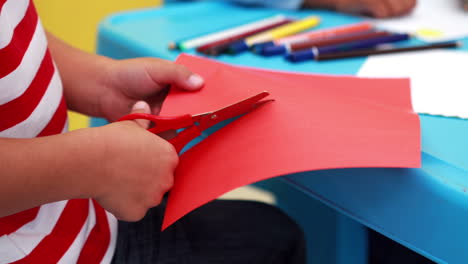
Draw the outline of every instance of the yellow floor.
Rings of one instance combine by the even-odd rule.
[[[89,126],[89,119],[87,116],[71,111],[68,112],[69,122],[69,130],[75,130],[80,128],[84,128]]]
[[[250,186],[244,186],[227,193],[220,197],[220,199],[249,200],[258,201],[270,204],[275,204],[276,201],[274,196],[270,193],[254,187]]]

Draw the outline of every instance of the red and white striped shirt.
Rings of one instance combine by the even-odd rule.
[[[52,135],[67,131],[67,115],[60,77],[47,48],[47,40],[34,6],[31,0],[0,0],[0,137],[28,138]],[[91,199],[81,199],[51,203],[0,219],[0,264],[5,263],[110,263],[115,247],[117,223],[115,218]]]

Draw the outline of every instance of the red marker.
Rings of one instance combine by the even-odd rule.
[[[333,37],[338,35],[354,33],[366,31],[373,29],[373,25],[368,22],[362,22],[360,23],[354,24],[337,27],[326,29],[311,31],[296,35],[279,39],[274,41],[275,46],[276,45],[291,44],[311,40],[315,40]]]

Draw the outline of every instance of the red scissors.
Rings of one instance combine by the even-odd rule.
[[[183,131],[179,132],[177,136],[168,141],[174,146],[178,153],[182,150],[184,146],[197,137],[200,136],[203,131],[222,121],[244,114],[251,112],[267,103],[274,101],[273,99],[260,101],[270,94],[265,91],[258,94],[218,110],[210,112],[194,115],[189,114],[171,117],[164,117],[143,113],[135,113],[127,115],[119,119],[118,121],[141,119],[152,121],[154,126],[148,129],[152,133],[157,134],[165,131],[172,130],[184,129]]]

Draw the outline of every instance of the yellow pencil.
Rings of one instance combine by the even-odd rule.
[[[292,35],[297,33],[311,28],[317,26],[320,22],[320,18],[314,16],[310,16],[303,19],[289,23],[271,30],[261,33],[255,35],[250,37],[245,40],[246,44],[250,46],[257,43],[265,42]]]

